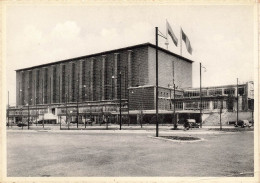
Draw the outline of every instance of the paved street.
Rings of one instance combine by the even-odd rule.
[[[168,135],[187,136],[198,137],[204,139],[202,141],[192,142],[183,142],[158,139],[154,138],[154,131],[144,130],[98,130],[67,131],[49,130],[16,130],[7,130],[7,172],[8,176],[15,177],[21,176],[28,177],[36,177],[89,176],[190,176],[253,176],[253,157],[253,131],[225,132],[211,131],[204,129],[199,129],[187,131],[180,130],[176,131],[164,130],[159,131],[161,136]]]

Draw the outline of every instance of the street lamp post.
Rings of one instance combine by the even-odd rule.
[[[221,116],[223,107],[223,99],[221,99],[221,96],[218,97],[219,101],[218,99],[219,106],[218,104],[219,108],[220,120],[220,130],[222,130],[222,120]]]
[[[71,120],[72,122],[72,115],[73,111],[70,111],[70,121],[68,121],[68,130],[69,128],[69,124]]]
[[[77,127],[78,129],[79,119],[79,72],[78,74],[78,82],[77,80],[78,84],[78,89],[77,102]]]
[[[23,108],[22,106],[20,110],[22,111],[20,111],[21,115],[21,118],[22,122],[21,120],[22,124],[22,130],[23,128]]]
[[[236,121],[236,126],[238,123],[238,116],[239,110],[238,112],[239,108],[239,104],[238,91],[238,77],[237,79],[237,108]]]
[[[122,99],[121,94],[121,72],[120,70],[119,77],[119,87],[120,101],[120,129],[121,131],[122,121],[122,117],[121,104],[121,97]]]
[[[29,126],[30,114],[29,107],[29,103],[27,104],[28,106],[28,129],[29,131]]]
[[[201,82],[201,67],[202,67],[200,62],[200,128],[202,128],[202,95]]]
[[[38,112],[37,103],[38,97],[37,99],[36,85],[36,81],[35,83],[35,99],[36,113],[36,125],[37,127],[38,119]]]
[[[7,124],[9,128],[9,90],[8,92],[8,101],[7,114],[8,124]]]
[[[122,121],[122,114],[121,107],[122,109],[121,102],[122,104],[121,97],[121,70],[119,73],[119,101],[120,105],[119,110],[119,117],[120,129],[121,131]],[[112,79],[118,79],[114,76],[112,76]],[[113,91],[113,88],[112,89]]]
[[[67,94],[65,94],[65,100],[66,114],[66,123],[68,123],[68,118],[67,120],[68,116],[67,105]],[[69,130],[69,125],[68,128]]]

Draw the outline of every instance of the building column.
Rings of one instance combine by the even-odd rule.
[[[117,75],[118,71],[118,68],[117,70],[118,64],[118,57],[119,53],[115,53],[114,56],[114,97],[115,95],[114,99],[117,99],[118,98],[117,91],[117,84],[118,78],[117,77],[118,73]]]
[[[90,95],[89,93],[90,97],[90,101],[93,101],[93,81],[94,67],[93,66],[94,58],[92,58],[90,62],[90,77],[89,75],[90,79],[89,77],[90,81]]]
[[[59,64],[58,69],[59,67],[58,71],[59,83],[58,82],[59,88],[58,86],[59,90],[58,92],[60,93],[58,93],[59,97],[58,100],[61,104],[62,102],[62,92],[64,92],[62,89],[62,85],[64,81],[62,79],[62,64]]]
[[[102,76],[101,86],[102,88],[102,100],[105,100],[105,71],[106,67],[105,69],[106,63],[106,55],[103,55],[102,58],[102,74],[101,72]]]
[[[209,110],[213,110],[213,101],[209,101]],[[219,102],[219,101],[218,100],[218,102]]]
[[[79,95],[78,98],[79,102],[83,102],[83,99],[82,92],[84,88],[83,89],[82,78],[82,68],[81,70],[82,66],[83,60],[80,60],[79,64],[78,62],[78,71],[79,75],[77,77],[79,76],[79,83],[78,81],[79,86],[77,86],[78,94]]]
[[[128,65],[127,63],[128,69],[128,87],[131,87],[132,85],[132,69],[131,65],[132,61],[132,55],[133,51],[132,50],[128,50]]]
[[[72,62],[69,62],[68,68],[67,68],[69,72],[67,73],[69,73],[69,77],[67,82],[69,82],[68,85],[69,83],[68,88],[68,96],[67,94],[68,101],[67,99],[68,103],[72,101],[72,87],[73,83],[71,82],[73,82],[72,75]]]

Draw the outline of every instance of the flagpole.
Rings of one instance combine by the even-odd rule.
[[[155,32],[156,36],[155,34],[156,40],[156,136],[157,138],[159,133],[158,122],[158,27],[155,27]]]
[[[180,27],[180,54],[182,57],[182,29]]]
[[[168,49],[168,44],[169,46],[168,37],[168,32],[167,19],[166,20],[166,42],[165,43],[167,51]]]
[[[201,79],[201,67],[202,67],[200,62],[200,128],[202,128],[202,93],[201,82],[202,84]]]
[[[166,20],[166,40],[165,44],[168,51],[168,44],[169,46],[168,37],[168,32],[167,19]]]

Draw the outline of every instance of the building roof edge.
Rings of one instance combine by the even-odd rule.
[[[152,44],[148,42],[147,43],[139,44],[131,46],[121,48],[105,51],[92,54],[76,57],[63,60],[51,62],[50,63],[42,64],[30,67],[28,67],[20,69],[15,70],[16,72],[19,71],[23,71],[33,69],[40,67],[50,66],[51,65],[64,63],[80,59],[95,57],[96,56],[108,54],[113,52],[120,51],[124,50],[137,48],[147,46],[149,46],[153,48],[156,48],[156,45]],[[195,61],[193,61],[191,60],[181,56],[169,51],[170,50],[163,49],[165,48],[158,47],[158,50],[162,51],[171,55],[175,56],[191,63]]]

